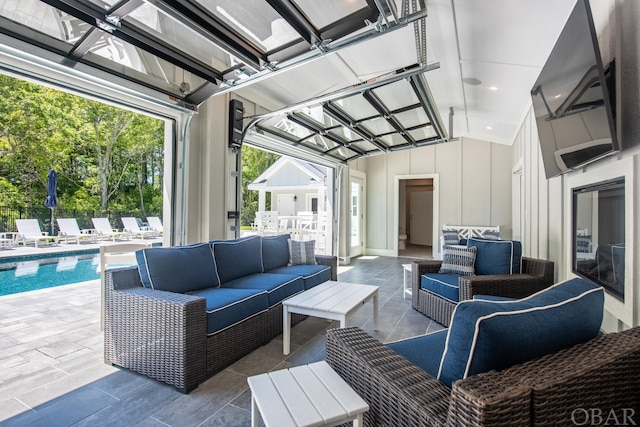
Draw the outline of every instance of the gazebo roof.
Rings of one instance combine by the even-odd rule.
[[[283,190],[311,189],[325,186],[327,173],[326,168],[312,163],[284,156],[279,159],[247,186],[249,190],[264,190],[268,191]]]

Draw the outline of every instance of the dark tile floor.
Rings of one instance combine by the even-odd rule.
[[[250,426],[250,394],[246,380],[248,376],[323,360],[325,356],[324,332],[329,328],[337,327],[338,323],[316,318],[309,318],[292,328],[292,353],[286,357],[282,353],[282,336],[278,337],[205,382],[188,395],[181,394],[171,387],[126,370],[115,369],[112,373],[74,389],[0,422],[0,426],[177,426]],[[403,299],[403,264],[409,261],[405,258],[374,257],[365,256],[352,260],[350,265],[340,267],[339,281],[379,285],[380,318],[379,331],[373,331],[372,304],[365,305],[348,320],[348,325],[360,327],[383,342],[390,342],[439,330],[443,327],[411,309],[410,299]]]

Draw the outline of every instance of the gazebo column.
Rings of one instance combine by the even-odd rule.
[[[259,196],[258,203],[258,211],[265,211],[266,209],[266,191],[264,190],[259,190],[258,198]]]

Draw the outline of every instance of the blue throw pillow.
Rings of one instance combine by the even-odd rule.
[[[297,241],[289,239],[288,241],[289,249],[289,261],[288,265],[304,265],[317,264],[314,252],[315,240],[305,241]]]
[[[287,266],[289,259],[289,254],[288,241],[290,238],[290,234],[281,234],[283,235],[271,236],[263,236],[261,241],[262,245],[262,255],[263,271],[266,272],[270,271],[276,268]]]
[[[456,306],[449,329],[445,348],[437,377],[450,387],[455,380],[492,370],[500,370],[590,340],[598,335],[603,316],[604,298],[603,288],[584,279],[576,278],[553,286],[524,299],[504,302],[473,300],[463,301]]]
[[[253,274],[262,273],[262,246],[260,236],[256,235],[238,239],[222,241],[215,241],[211,242],[211,246],[215,262],[218,279],[221,285],[235,279]]]
[[[217,276],[213,257],[208,243],[201,243],[192,245],[170,247],[150,248],[136,251],[136,258],[142,283],[145,287],[165,291],[183,293],[220,286]]]
[[[520,241],[500,240],[494,240],[479,238],[470,238],[467,243],[467,247],[476,247],[475,273],[478,275],[493,275],[516,274],[520,273],[521,269],[521,260],[522,249]]]
[[[459,241],[458,232],[454,230],[443,230],[442,232],[443,240],[443,244],[446,245],[458,245]]]

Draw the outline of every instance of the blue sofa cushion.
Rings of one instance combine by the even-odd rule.
[[[288,241],[289,251],[289,265],[317,264],[314,251],[315,240],[305,241],[297,241],[289,239]]]
[[[290,238],[290,234],[281,234],[283,235],[271,236],[263,236],[261,240],[262,248],[262,256],[263,272],[268,272],[279,267],[287,266],[289,259],[289,254],[288,241]]]
[[[437,376],[447,336],[447,330],[442,330],[437,332],[426,335],[387,344],[388,347],[407,359],[413,364],[421,368],[436,379]]]
[[[520,269],[522,249],[520,241],[500,240],[496,240],[477,238],[470,238],[467,243],[467,247],[476,247],[475,273],[478,275],[494,275],[515,274],[520,273]]]
[[[295,294],[304,290],[304,282],[302,277],[285,274],[259,273],[236,279],[226,283],[222,286],[237,289],[256,289],[267,292],[268,297],[269,308],[270,307]]]
[[[259,289],[243,289],[225,288],[221,287],[219,288],[212,288],[189,292],[189,294],[206,298],[207,327],[207,334],[212,334],[232,326],[252,316],[265,311],[269,308],[267,292]]]
[[[467,248],[465,247],[445,245],[443,249],[442,262],[439,273],[443,274],[447,273],[451,274],[455,274],[463,276],[473,275],[475,271],[474,267],[476,256],[476,248],[474,247]]]
[[[603,288],[586,280],[577,278],[557,284],[524,299],[505,302],[471,300],[463,301],[456,306],[448,332],[447,340],[440,367],[438,378],[450,387],[455,380],[492,370],[499,370],[590,340],[598,335],[603,316],[604,296]]]
[[[215,262],[218,280],[222,284],[238,278],[262,272],[262,248],[260,236],[250,236],[244,238],[211,242],[211,246]]]
[[[220,286],[216,272],[214,261],[210,248],[207,243],[182,246],[149,248],[136,251],[136,259],[142,283],[146,287],[165,291],[181,293],[208,288]]]
[[[331,280],[331,267],[324,265],[314,264],[316,265],[298,265],[281,267],[268,271],[268,273],[285,274],[302,277],[304,281],[304,289],[306,290],[318,285],[319,284]]]
[[[459,276],[455,274],[427,273],[422,275],[421,280],[421,287],[430,292],[453,302],[459,302],[459,287],[458,280]]]

